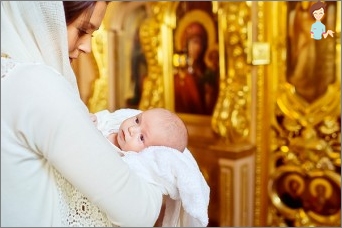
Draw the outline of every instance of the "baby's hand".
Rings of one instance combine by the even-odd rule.
[[[97,116],[95,114],[89,113],[91,119],[95,126],[97,126],[97,122],[98,124],[97,120]]]

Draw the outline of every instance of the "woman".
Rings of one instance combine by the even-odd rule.
[[[215,103],[217,95],[215,95],[218,89],[215,85],[216,85],[217,76],[212,74],[215,72],[210,72],[205,62],[205,55],[207,51],[208,43],[208,34],[204,26],[199,22],[196,21],[191,23],[186,27],[182,36],[182,47],[183,51],[187,56],[187,64],[185,68],[180,68],[174,76],[175,98],[175,111],[180,112],[198,114],[211,114],[214,106],[212,103]]]
[[[205,55],[207,48],[208,35],[206,30],[202,24],[198,22],[193,22],[186,27],[183,35],[182,36],[182,45],[183,49],[187,54],[187,64],[186,68],[180,69],[174,76],[175,102],[175,109],[177,112],[181,112],[199,114],[206,114],[205,91],[205,85],[204,80],[207,67],[205,63]]]
[[[88,110],[79,97],[75,77],[69,63],[81,53],[89,53],[91,49],[91,34],[100,26],[107,6],[106,2],[60,2],[27,1],[5,2],[1,1],[1,8],[1,78],[1,192],[1,226],[63,226],[67,225],[88,226],[103,224],[92,224],[79,218],[101,215],[94,208],[83,202],[87,198],[76,195],[78,190],[103,211],[114,225],[123,226],[153,226],[161,207],[162,195],[156,186],[149,184],[132,172],[103,136],[94,126],[89,116]],[[80,209],[75,211],[73,207]]]

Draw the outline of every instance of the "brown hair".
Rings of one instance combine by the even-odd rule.
[[[83,12],[88,11],[89,15],[91,15],[95,7],[96,1],[63,1],[64,10],[65,12],[66,24],[68,25],[75,21]]]
[[[323,9],[325,13],[326,8],[326,4],[320,1],[317,2],[311,5],[311,6],[309,10],[311,17],[315,20],[316,20],[314,16],[313,17],[313,12],[322,8],[323,8]]]

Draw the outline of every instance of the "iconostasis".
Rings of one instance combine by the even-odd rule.
[[[341,192],[340,106],[341,50],[340,36],[341,2],[327,1],[321,22],[326,28],[328,37],[317,40],[311,37],[311,26],[315,21],[310,7],[316,2],[274,1],[256,2],[252,1],[232,2],[211,1],[167,2],[123,2],[115,1],[110,3],[102,26],[93,38],[93,54],[81,57],[74,65],[82,98],[92,112],[108,109],[112,111],[121,108],[138,108],[144,110],[153,107],[164,107],[177,113],[187,125],[189,132],[189,146],[211,188],[211,198],[209,208],[209,226],[340,226]]]

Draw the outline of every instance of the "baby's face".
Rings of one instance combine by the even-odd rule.
[[[126,151],[134,151],[138,152],[149,146],[156,145],[161,145],[164,140],[165,142],[165,137],[163,133],[158,129],[162,126],[158,126],[158,116],[156,110],[148,110],[141,113],[136,116],[126,119],[121,125],[117,137],[117,141],[121,150]]]

